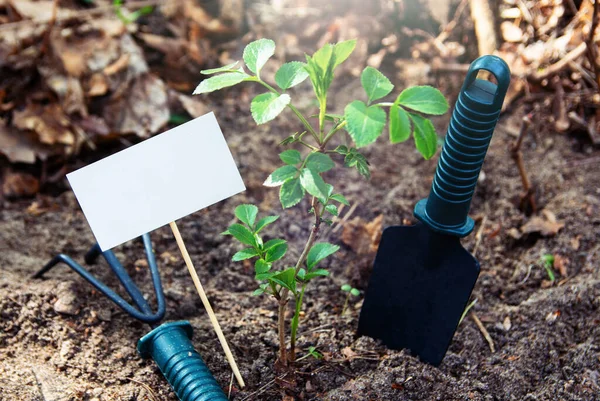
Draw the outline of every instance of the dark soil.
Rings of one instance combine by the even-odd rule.
[[[309,357],[298,363],[292,374],[277,376],[273,368],[277,347],[275,301],[249,295],[256,288],[251,265],[229,261],[238,247],[220,234],[233,220],[233,208],[240,203],[256,203],[264,214],[282,214],[267,234],[284,233],[291,240],[287,261],[291,263],[302,249],[310,228],[307,203],[282,212],[275,190],[261,186],[265,178],[280,163],[274,149],[279,141],[299,128],[292,115],[286,113],[272,125],[256,127],[249,115],[249,101],[255,90],[245,87],[209,97],[247,187],[246,192],[180,220],[179,227],[248,386],[242,392],[234,383],[231,400],[281,400],[286,395],[301,400],[600,400],[600,171],[597,162],[600,152],[581,137],[562,135],[536,126],[524,142],[525,163],[537,187],[537,199],[542,212],[552,212],[564,226],[554,237],[518,231],[530,219],[515,206],[522,186],[508,150],[524,111],[518,106],[500,119],[471,208],[471,215],[486,220],[477,254],[483,268],[472,297],[478,301],[472,309],[487,329],[495,347],[494,353],[470,314],[460,324],[444,362],[436,369],[401,351],[390,351],[370,338],[354,336],[361,302],[352,301],[348,313],[340,317],[345,295],[338,288],[347,281],[364,290],[372,255],[359,255],[340,241],[340,231],[325,231],[321,238],[341,245],[343,249],[330,262],[331,277],[315,280],[307,291],[299,340],[300,356],[312,345],[326,357],[320,361]],[[174,395],[153,362],[140,359],[135,350],[136,341],[150,329],[124,313],[62,264],[39,280],[30,277],[55,255],[62,252],[81,262],[94,239],[72,193],[66,191],[56,198],[42,193],[34,200],[4,201],[0,219],[0,400],[176,400]],[[437,160],[423,161],[411,142],[390,147],[385,136],[366,150],[372,169],[372,179],[366,182],[356,172],[338,168],[327,177],[357,207],[353,215],[369,221],[382,214],[385,226],[411,221],[413,204],[427,195]],[[195,328],[194,345],[227,393],[232,375],[168,227],[151,233],[167,298],[167,320],[189,320]],[[141,241],[133,241],[117,248],[116,254],[152,301],[152,288]],[[567,269],[551,284],[539,259],[545,254],[558,255]],[[344,105],[356,90],[356,82],[335,88],[336,108]],[[109,285],[117,286],[104,261],[89,269]],[[437,82],[450,99],[456,96],[458,85],[441,76]],[[474,233],[462,243],[471,252],[476,242]],[[442,133],[448,117],[435,122]],[[405,86],[402,77],[393,77],[398,88]],[[310,93],[306,85],[295,93]]]

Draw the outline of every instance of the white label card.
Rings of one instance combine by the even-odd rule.
[[[67,177],[100,247],[104,251],[234,195],[245,190],[245,186],[213,112],[207,114],[71,173]]]

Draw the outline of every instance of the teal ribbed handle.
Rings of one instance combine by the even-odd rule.
[[[195,350],[191,342],[192,332],[192,327],[188,321],[164,323],[141,338],[138,342],[137,349],[141,356],[145,358],[152,357],[171,386],[181,401],[227,401],[227,398],[200,356]]]
[[[418,202],[414,211],[415,216],[434,231],[462,237],[467,235],[473,230],[474,222],[468,215],[471,202],[481,168],[495,128],[510,81],[510,71],[506,63],[499,57],[489,55],[480,57],[471,64],[457,100],[450,122],[432,185],[429,197]],[[497,84],[476,78],[479,70],[487,70],[495,76]]]

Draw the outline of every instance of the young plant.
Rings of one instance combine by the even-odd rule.
[[[424,115],[441,115],[449,109],[444,96],[436,89],[428,86],[420,86],[404,89],[393,102],[377,102],[391,93],[395,85],[373,66],[365,68],[360,78],[365,92],[365,100],[354,100],[345,107],[343,115],[333,114],[328,111],[328,91],[334,78],[335,69],[348,58],[355,48],[355,40],[326,45],[306,58],[306,62],[293,61],[283,64],[274,75],[275,85],[264,82],[260,71],[275,52],[275,43],[268,39],[260,39],[247,45],[243,53],[243,60],[218,68],[201,71],[210,78],[202,80],[193,94],[205,94],[246,82],[256,83],[267,89],[252,100],[250,107],[253,118],[258,125],[270,122],[288,108],[298,119],[302,129],[282,140],[281,145],[289,148],[278,155],[284,164],[271,173],[263,184],[268,187],[279,187],[279,199],[284,209],[298,205],[306,196],[310,198],[309,216],[312,220],[310,234],[294,266],[279,267],[288,247],[284,239],[262,240],[261,231],[279,216],[267,216],[257,221],[258,208],[253,205],[241,205],[234,210],[238,221],[225,231],[247,247],[233,256],[234,261],[254,259],[255,277],[260,283],[254,295],[267,294],[278,301],[279,362],[284,365],[295,360],[296,342],[303,299],[307,285],[314,278],[330,274],[318,264],[338,250],[339,246],[317,241],[322,224],[331,224],[330,216],[337,216],[339,204],[349,205],[345,197],[335,191],[333,185],[325,182],[324,175],[339,163],[349,168],[356,168],[363,177],[370,178],[369,164],[366,157],[358,150],[376,141],[382,133],[388,120],[390,143],[406,142],[412,135],[417,149],[427,160],[435,154],[438,140],[433,125]],[[307,80],[311,82],[318,106],[316,114],[304,114],[294,106],[289,90]],[[290,294],[294,300],[294,313],[290,323],[290,353],[287,349],[285,314]],[[353,146],[333,146],[334,139],[345,134],[349,135]],[[305,148],[304,153],[290,147]]]
[[[343,316],[347,308],[349,301],[351,295],[357,297],[360,295],[360,291],[357,289],[352,287],[348,284],[345,284],[341,286],[341,291],[345,292],[347,293],[343,307],[340,315]]]
[[[554,263],[554,256],[551,254],[545,254],[541,257],[540,261],[546,271],[550,281],[552,284],[555,280],[555,274],[553,269]]]

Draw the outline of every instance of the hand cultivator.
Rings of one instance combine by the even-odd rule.
[[[157,302],[157,309],[154,313],[140,291],[112,251],[102,252],[96,243],[85,256],[85,263],[92,264],[101,253],[109,266],[131,298],[135,306],[129,303],[67,255],[59,254],[33,276],[39,278],[59,263],[65,263],[123,310],[131,316],[151,326],[152,330],[140,339],[137,344],[138,353],[144,358],[152,358],[156,363],[181,401],[223,401],[227,398],[191,342],[193,329],[189,321],[181,321],[158,324],[164,317],[166,308],[163,290],[149,234],[142,235]]]

